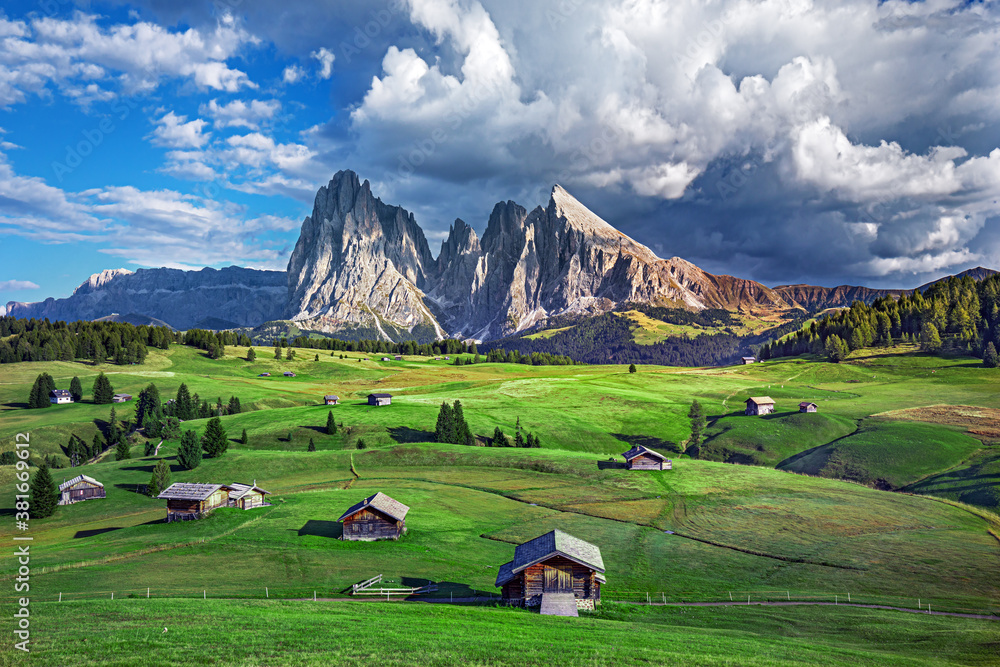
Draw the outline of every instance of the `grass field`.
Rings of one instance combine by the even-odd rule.
[[[169,398],[181,383],[212,402],[235,394],[249,411],[221,418],[231,439],[246,429],[250,441],[188,472],[175,464],[177,441],[164,443],[159,455],[172,464],[173,481],[251,482],[269,490],[272,506],[250,511],[223,508],[202,521],[164,524],[164,503],[135,492],[148,481],[155,461],[134,447],[133,458],[53,471],[57,480],[84,472],[104,482],[108,498],[59,508],[52,518],[32,522],[32,593],[38,617],[40,664],[108,664],[118,636],[127,665],[162,654],[164,663],[211,662],[240,645],[252,650],[244,664],[338,664],[360,659],[396,664],[510,664],[518,636],[529,653],[523,664],[548,664],[561,652],[552,641],[567,629],[516,610],[367,604],[385,619],[387,636],[402,638],[417,627],[425,632],[395,659],[357,634],[346,643],[334,641],[361,603],[262,602],[265,586],[272,597],[342,597],[351,584],[378,574],[403,586],[437,582],[442,596],[490,596],[498,565],[512,558],[514,545],[557,527],[600,546],[608,570],[605,600],[641,599],[650,591],[667,600],[726,600],[731,594],[829,600],[836,596],[913,607],[919,598],[943,609],[1000,613],[1000,521],[994,513],[1000,480],[995,446],[981,433],[1000,404],[1000,377],[966,360],[895,354],[860,354],[844,365],[792,359],[740,367],[698,369],[606,366],[539,367],[499,364],[455,366],[418,357],[386,362],[299,350],[296,361],[275,361],[269,348],[257,348],[258,361],[247,364],[243,348],[215,361],[192,349],[173,345],[140,367],[103,367],[118,391],[137,393],[151,381]],[[587,650],[565,655],[564,664],[637,664],[675,660],[698,664],[841,664],[852,661],[886,664],[982,663],[997,626],[862,610],[758,609],[752,617],[735,610],[639,610],[614,605],[571,626]],[[86,402],[97,368],[78,363],[53,362],[0,366],[0,448],[10,450],[14,433],[29,432],[34,454],[58,453],[72,432],[90,439],[111,409]],[[397,542],[361,543],[339,541],[341,511],[379,490],[410,506],[407,534]],[[516,422],[541,438],[542,450],[431,444],[438,405],[458,399],[481,442],[498,426],[513,435]],[[85,402],[39,410],[22,408],[32,381],[43,370],[64,387],[75,374],[84,382]],[[97,619],[120,619],[131,630],[99,638],[82,629],[88,645],[66,645],[67,617],[87,600],[108,600],[92,607]],[[659,473],[625,471],[613,460],[635,443],[661,450],[674,459],[673,471]],[[681,455],[691,433],[686,413],[696,397],[711,419],[701,460]],[[763,419],[740,415],[746,395],[775,397],[779,414]],[[646,629],[658,638],[646,653],[616,639],[626,626]],[[0,465],[0,514],[13,515],[12,467]],[[892,493],[847,481],[859,471],[911,493]],[[370,409],[363,400],[371,390],[393,393],[392,406]],[[969,633],[968,645],[929,639],[945,628]],[[240,613],[246,622],[229,638],[216,618]],[[281,630],[296,624],[321,624],[328,634]],[[787,629],[792,618],[814,619],[815,631]],[[792,413],[801,399],[819,403],[817,414]],[[331,437],[322,428],[331,409],[342,429]],[[917,408],[932,405],[933,424],[914,420]],[[197,645],[190,627],[201,627],[210,640]],[[343,401],[330,409],[319,402],[329,392]],[[0,525],[0,539],[11,538],[13,519]],[[200,433],[207,419],[183,424]],[[706,459],[741,460],[756,465],[733,465]],[[480,653],[472,637],[490,638]]]

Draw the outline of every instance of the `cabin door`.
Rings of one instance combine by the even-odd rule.
[[[568,592],[572,592],[572,565],[556,565],[558,566],[544,565],[544,592],[557,592],[561,593]]]

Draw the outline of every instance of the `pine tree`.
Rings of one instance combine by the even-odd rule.
[[[43,463],[39,468],[32,480],[30,485],[29,510],[31,519],[47,518],[53,514],[58,506],[59,496],[58,489],[50,474],[49,467]]]
[[[72,400],[75,402],[80,402],[82,399],[82,385],[80,380],[78,377],[74,376],[71,381],[69,390],[71,394]]]
[[[628,370],[630,374],[633,374],[637,372],[637,371],[636,367],[634,363],[631,363]]]
[[[282,358],[282,351],[280,347],[276,344],[274,348],[274,353],[276,361],[277,360],[281,360]]]
[[[983,365],[987,368],[997,368],[1000,364],[1000,359],[997,352],[996,347],[992,341],[987,343],[984,355],[984,360]]]
[[[228,403],[228,414],[240,414],[242,411],[241,405],[239,399],[235,396],[231,396]]]
[[[219,417],[213,417],[207,424],[206,429],[201,442],[202,448],[208,458],[216,458],[221,456],[228,450],[228,441],[226,432]]]
[[[328,416],[326,424],[326,433],[329,435],[335,435],[337,432],[337,426],[332,411],[328,411]]]
[[[442,443],[450,443],[454,441],[455,437],[455,427],[453,409],[447,402],[443,402],[440,408],[435,431],[435,441]]]
[[[313,438],[310,438],[308,446],[307,451],[312,452],[316,451],[315,443],[314,442]]]
[[[178,463],[188,470],[193,470],[201,463],[202,457],[202,448],[199,444],[195,432],[190,430],[184,432],[178,452]]]
[[[460,401],[456,400],[453,407],[452,414],[452,421],[454,429],[454,435],[451,441],[454,444],[470,444],[474,439],[470,428],[464,416],[463,408]]]
[[[496,447],[506,447],[510,445],[507,438],[499,426],[496,426],[491,441],[491,446]]]
[[[109,418],[108,425],[108,432],[107,439],[110,447],[118,442],[122,433],[122,427],[116,415],[116,409],[112,407]]]
[[[49,407],[50,403],[48,395],[43,393],[44,382],[41,374],[39,375],[34,382],[30,391],[28,401],[28,407],[32,409],[39,408]]]
[[[518,448],[523,448],[527,445],[520,429],[518,429],[515,434],[514,446]]]
[[[703,408],[697,400],[693,400],[688,415],[690,422],[692,434],[691,437],[691,446],[696,447],[700,446],[706,424],[706,420]]]
[[[159,459],[154,467],[148,487],[148,492],[150,496],[155,498],[171,484],[171,475],[169,466],[163,459]]]
[[[248,443],[248,436],[245,428],[244,428],[241,435],[240,440],[240,444],[247,445]]]
[[[361,450],[367,449],[367,445],[363,438],[359,438],[356,444],[356,449]]]
[[[186,384],[182,383],[178,389],[175,401],[175,414],[179,420],[189,420],[193,418],[192,410],[193,400]]]
[[[314,361],[319,361],[319,357],[318,352],[315,356]]]
[[[180,436],[180,421],[175,417],[171,416],[165,418],[160,424],[160,437],[164,440],[174,440]]]
[[[248,351],[246,356],[246,360],[249,362],[254,362],[256,357],[256,353],[252,347],[250,347]]]
[[[109,380],[102,371],[95,380],[93,387],[93,399],[95,404],[107,404],[111,403],[114,396],[114,388]]]
[[[90,458],[95,458],[103,452],[104,448],[104,442],[99,434],[95,434],[92,441],[90,453]]]
[[[131,457],[130,447],[127,436],[123,434],[119,438],[115,446],[115,457],[117,461],[126,460],[130,459]]]
[[[942,344],[938,328],[932,322],[928,321],[922,325],[920,335],[920,346],[922,350],[933,353],[940,351]]]
[[[828,357],[831,362],[838,363],[847,357],[849,350],[847,346],[840,337],[835,334],[832,334],[826,338],[825,347],[825,351]]]

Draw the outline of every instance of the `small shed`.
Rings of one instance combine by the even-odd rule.
[[[258,377],[270,377],[270,373],[265,373],[258,374]]]
[[[514,560],[500,566],[495,585],[502,589],[502,599],[512,605],[529,607],[542,605],[545,610],[546,596],[564,596],[576,601],[571,615],[575,615],[576,609],[593,609],[600,599],[600,586],[605,583],[605,569],[600,549],[596,546],[557,529],[515,547]]]
[[[229,496],[233,489],[231,485],[190,483],[175,483],[159,494],[158,498],[167,500],[167,522],[198,519],[210,511],[220,507],[225,507],[229,505]]]
[[[56,389],[49,392],[50,399],[50,403],[55,404],[60,404],[73,403],[72,395],[68,390],[60,389]]]
[[[757,361],[755,357],[742,357],[741,360],[743,365],[747,365],[756,363],[756,361]]]
[[[339,396],[335,395],[325,395],[324,398],[324,403],[327,405],[337,405],[339,402]]]
[[[750,416],[761,416],[773,413],[775,406],[774,400],[766,396],[761,397],[751,397],[745,400],[746,406],[745,415]]]
[[[450,360],[450,356],[446,356],[445,355],[444,360]]]
[[[256,485],[256,479],[252,485],[248,485],[237,483],[229,484],[232,490],[229,495],[229,506],[246,510],[258,507],[269,506],[270,504],[266,502],[264,496],[271,494]]]
[[[818,407],[815,403],[809,402],[801,402],[799,405],[799,413],[812,413],[817,412]]]
[[[388,357],[383,357],[385,356],[381,357],[381,361],[386,362],[390,360]]]
[[[67,505],[86,500],[106,497],[104,485],[96,480],[86,475],[81,474],[59,485],[60,499],[58,505]]]
[[[282,374],[286,377],[294,377],[297,375],[293,372],[289,371],[286,371]]]
[[[132,400],[132,395],[123,393],[115,394],[111,400],[115,403],[122,403],[127,402]]]
[[[356,541],[372,541],[382,539],[397,539],[406,531],[405,520],[409,507],[380,492],[378,492],[349,508],[338,520],[343,523],[342,539]]]
[[[435,357],[434,360],[439,361],[442,359],[439,355],[438,357]]]
[[[368,395],[368,405],[373,406],[387,406],[391,404],[392,395],[387,393],[373,393]]]
[[[402,361],[403,359],[403,357],[399,355],[395,355],[394,358],[395,361]]]
[[[622,455],[626,461],[626,468],[632,470],[668,470],[672,469],[672,461],[657,452],[641,445],[636,445]]]

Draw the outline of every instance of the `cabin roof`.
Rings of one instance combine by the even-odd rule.
[[[742,357],[742,360],[756,360],[756,357],[750,356],[746,356]]]
[[[233,483],[228,485],[232,490],[229,497],[233,500],[238,500],[251,491],[256,491],[262,494],[269,494],[271,493],[255,485],[248,485],[237,483]]]
[[[751,397],[744,401],[748,403],[752,402],[758,405],[770,404],[772,405],[776,402],[768,396],[764,396],[760,397]]]
[[[326,400],[339,400],[339,396],[335,395],[325,395],[324,398]]]
[[[636,445],[622,455],[628,461],[629,461],[643,454],[649,455],[662,461],[667,459],[666,457],[653,450],[641,445]]]
[[[131,394],[123,393],[119,393],[114,395],[115,398],[124,398],[131,399],[132,395]]]
[[[58,489],[60,492],[82,481],[90,483],[103,488],[103,484],[91,477],[81,474],[59,485]]]
[[[71,395],[69,391],[64,389],[57,389],[50,391],[50,396],[55,397],[70,397]]]
[[[802,407],[814,406],[812,407],[818,407],[815,403],[809,402],[800,402],[799,405],[800,409]]]
[[[369,394],[369,398],[373,397],[378,398],[391,398],[392,396],[391,394],[385,393],[371,393],[373,394]]]
[[[224,488],[230,490],[234,489],[233,485],[215,484],[185,483],[175,483],[159,494],[158,499],[194,500],[201,501],[208,499],[214,493],[220,489]]]
[[[517,574],[530,566],[548,559],[553,556],[560,555],[596,571],[600,575],[604,573],[605,569],[600,549],[594,545],[556,529],[522,544],[516,547],[514,560],[501,566],[498,571],[496,585],[501,586]],[[603,576],[597,577],[603,581]]]
[[[403,504],[380,492],[367,498],[349,508],[337,521],[341,521],[365,509],[372,508],[390,517],[399,521],[403,521],[410,508]]]

